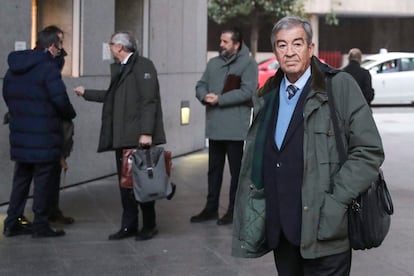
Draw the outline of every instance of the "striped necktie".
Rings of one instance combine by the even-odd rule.
[[[291,84],[286,88],[286,90],[288,94],[288,98],[290,101],[291,97],[292,99],[293,97],[299,89],[295,86],[296,85]]]

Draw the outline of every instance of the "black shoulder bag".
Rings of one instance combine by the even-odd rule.
[[[351,247],[355,250],[361,250],[373,248],[380,246],[389,231],[391,220],[390,216],[393,214],[393,205],[391,197],[386,185],[383,175],[381,168],[377,178],[367,190],[354,199],[348,207],[348,235]],[[338,121],[336,114],[332,90],[332,77],[328,77],[327,85],[328,101],[333,124],[337,150],[339,155],[341,167],[346,159],[345,148],[340,136]],[[331,181],[331,192],[333,183]]]

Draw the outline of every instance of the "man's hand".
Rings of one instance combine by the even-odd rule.
[[[148,135],[141,135],[139,138],[139,145],[144,148],[146,147],[150,147],[152,144],[152,136]]]
[[[205,96],[204,101],[205,102],[208,104],[212,105],[216,105],[218,102],[218,97],[217,95],[213,93],[210,93]]]
[[[85,88],[83,86],[79,86],[75,88],[74,87],[74,92],[79,96],[83,96],[85,92]]]

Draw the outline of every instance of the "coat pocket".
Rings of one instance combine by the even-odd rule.
[[[336,147],[336,143],[332,124],[329,118],[325,118],[319,121],[321,122],[317,125],[315,125],[314,133],[315,137],[315,145],[316,149],[315,151],[317,155],[317,159],[321,164],[328,163],[339,163],[339,157],[337,153]]]
[[[331,194],[326,193],[323,204],[320,211],[319,223],[318,232],[318,240],[322,241],[326,241],[346,238],[348,229],[347,206],[337,201],[333,198]]]
[[[244,249],[250,252],[257,252],[259,248],[262,248],[266,246],[265,229],[265,200],[264,189],[257,190],[256,188],[251,188],[247,200],[247,204],[243,208],[243,213],[241,223],[242,226],[240,230],[240,240],[244,241]]]

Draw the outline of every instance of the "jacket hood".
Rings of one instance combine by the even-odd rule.
[[[242,42],[242,45],[240,50],[237,55],[248,55],[250,54],[250,50],[244,42]]]
[[[45,62],[49,60],[53,60],[52,55],[48,51],[46,52],[42,50],[23,50],[21,51],[15,51],[10,53],[8,57],[8,63],[10,71],[16,74],[22,74],[29,71],[40,63]]]

